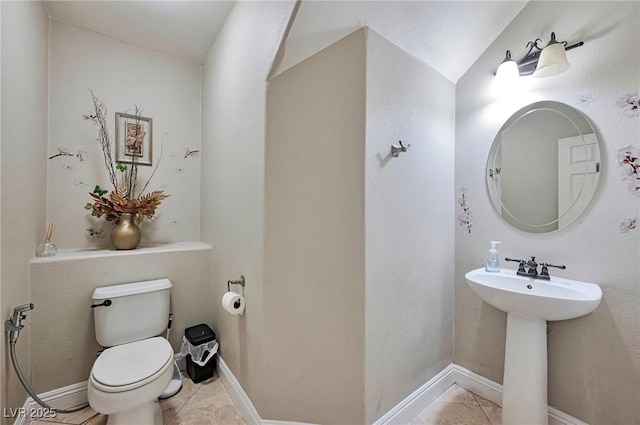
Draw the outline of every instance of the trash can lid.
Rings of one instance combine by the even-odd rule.
[[[188,341],[194,346],[206,343],[216,339],[215,333],[208,325],[204,324],[194,326],[185,329],[185,335]]]

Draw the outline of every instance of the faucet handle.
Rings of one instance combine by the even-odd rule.
[[[525,263],[525,260],[519,259],[515,259],[507,257],[505,257],[505,261],[510,261],[514,262]]]
[[[547,263],[542,263],[542,266],[546,268],[547,267],[552,267],[557,268],[563,270],[567,269],[565,265],[554,265]]]
[[[507,261],[518,262],[519,264],[518,273],[526,273],[525,269],[524,268],[526,262],[525,261],[525,260],[518,259],[514,259],[507,257],[505,257],[505,261]]]
[[[547,263],[542,263],[542,270],[540,274],[541,277],[546,280],[550,280],[550,277],[548,271],[548,267],[553,267],[558,268],[563,270],[566,269],[566,265],[554,265]]]

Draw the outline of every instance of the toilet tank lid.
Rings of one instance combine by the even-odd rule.
[[[168,289],[173,286],[168,278],[154,280],[116,285],[112,286],[96,288],[93,293],[92,298],[94,300],[107,299],[151,292]]]

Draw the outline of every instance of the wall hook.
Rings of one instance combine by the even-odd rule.
[[[391,146],[391,156],[397,158],[401,152],[406,152],[409,147],[410,149],[411,145],[409,144],[405,147],[402,142],[403,141],[399,141],[400,146],[394,145]]]

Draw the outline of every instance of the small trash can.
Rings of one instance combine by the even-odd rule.
[[[218,349],[218,345],[214,331],[210,327],[205,324],[201,324],[192,327],[186,328],[181,351],[186,357],[187,373],[194,383],[198,383],[210,378],[213,376],[214,368],[214,356]]]

